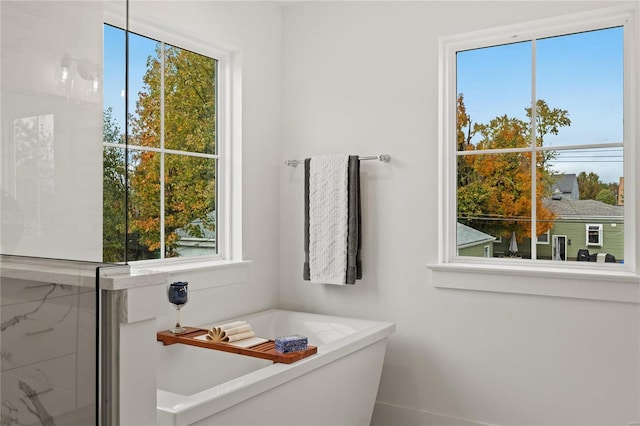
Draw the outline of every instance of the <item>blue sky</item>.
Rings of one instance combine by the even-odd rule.
[[[623,137],[623,70],[622,27],[537,40],[537,97],[546,101],[550,107],[568,110],[572,122],[571,126],[562,128],[558,136],[546,135],[545,146],[614,142],[621,142]],[[464,93],[466,108],[474,123],[487,123],[498,115],[506,115],[525,119],[525,108],[531,103],[531,42],[513,44],[461,52],[457,56],[457,92]],[[115,118],[120,128],[124,130],[124,90],[125,86],[124,65],[125,47],[124,30],[105,25],[104,98],[104,106],[113,108]],[[596,171],[603,182],[617,182],[622,173],[621,153],[602,150],[595,155],[584,153],[562,153],[555,165],[556,170],[567,173]],[[147,57],[154,54],[155,41],[131,33],[129,40],[130,61],[129,66],[129,113],[134,114],[137,94],[142,89]]]
[[[572,122],[570,127],[561,128],[557,136],[545,135],[545,146],[571,145],[592,143],[623,142],[623,31],[621,27],[538,40],[536,48],[536,97],[545,100],[551,108],[566,109]],[[457,58],[457,91],[464,94],[467,111],[474,123],[487,123],[497,116],[506,114],[510,116],[526,119],[524,108],[531,104],[532,46],[530,41],[514,44],[460,52]],[[574,152],[561,155],[554,166],[558,171],[568,173],[596,171],[604,182],[617,182],[622,174],[622,161],[610,151],[599,151],[596,155]]]
[[[116,120],[120,129],[124,131],[124,121],[125,99],[123,92],[125,88],[125,32],[121,29],[105,25],[104,40],[104,108],[113,107],[113,116]],[[149,55],[155,55],[156,41],[130,33],[129,42],[129,89],[132,95],[129,100],[129,114],[134,114],[137,96],[143,86],[143,77],[146,71],[146,61]]]

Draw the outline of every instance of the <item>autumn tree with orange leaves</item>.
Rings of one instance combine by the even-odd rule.
[[[488,234],[509,238],[514,230],[520,243],[526,237],[531,238],[532,222],[532,206],[531,199],[532,183],[531,160],[533,155],[529,152],[490,152],[481,154],[459,155],[457,161],[457,207],[458,221]],[[494,118],[487,124],[474,123],[466,110],[463,93],[457,96],[457,139],[458,151],[475,151],[531,147],[531,108],[525,108],[527,120],[511,117],[505,115]],[[547,163],[555,154],[551,151],[536,153],[536,232],[539,236],[553,227],[554,213],[544,207],[543,199],[551,195],[552,171]],[[558,133],[559,129],[571,123],[566,110],[552,109],[542,100],[538,100],[536,106],[536,143],[542,147],[545,135]]]
[[[178,243],[183,236],[201,238],[215,230],[215,160],[170,152],[162,155],[157,151],[133,151],[131,179],[130,233],[135,234],[153,256],[158,258],[161,245],[161,223],[160,198],[164,196],[164,211],[165,257],[177,256]],[[159,43],[154,57],[149,55],[143,88],[136,103],[136,117],[131,120],[132,133],[131,144],[155,148],[160,148],[161,126],[160,98],[164,96],[164,145],[167,150],[215,154],[215,60],[189,51],[169,46],[164,48],[164,77],[160,59],[163,51]],[[164,93],[160,82],[164,78]]]

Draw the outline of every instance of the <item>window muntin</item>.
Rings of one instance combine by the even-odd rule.
[[[539,253],[534,235],[565,233],[563,222],[581,215],[587,217],[591,207],[574,187],[587,188],[591,177],[598,194],[589,193],[587,200],[617,204],[618,187],[623,178],[623,26],[617,25],[551,37],[535,38],[522,42],[455,50],[456,104],[456,220],[481,232],[505,237],[502,244],[494,244],[494,257],[519,257],[542,260],[559,258],[546,249]],[[581,245],[569,245],[563,259],[574,260]],[[573,174],[574,186],[558,188],[558,182]],[[558,197],[569,200],[559,209],[559,203],[551,202]],[[514,254],[511,238],[515,232],[518,252]],[[604,209],[618,220],[622,209],[611,211]],[[619,233],[616,249],[624,246],[623,235]],[[573,111],[554,103],[569,105]],[[599,99],[605,100],[606,105],[599,105]],[[534,111],[526,105],[536,105]],[[601,125],[595,132],[598,119]],[[530,163],[535,154],[535,164]]]
[[[124,126],[124,99],[115,102],[114,92],[123,94],[124,54],[124,30],[105,24],[105,64],[119,63],[120,67],[105,71],[105,128],[112,130],[105,139],[105,195],[105,218],[122,215],[124,198],[129,200],[126,260],[161,259],[170,257],[212,255],[218,255],[218,214],[216,206],[219,195],[217,173],[220,168],[217,138],[217,60],[197,53],[129,32],[129,93],[129,132],[126,150],[123,143],[125,139],[120,129]],[[124,223],[119,223],[118,235],[104,227],[104,260],[114,262],[124,260]],[[125,155],[128,155],[129,193],[120,183],[125,166]],[[122,241],[121,248],[114,241]]]

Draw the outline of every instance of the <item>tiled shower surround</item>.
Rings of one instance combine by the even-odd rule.
[[[96,320],[96,292],[94,288],[3,277],[0,288],[1,318],[0,336],[1,368],[1,412],[0,425],[45,425],[50,426],[95,424],[96,400]]]

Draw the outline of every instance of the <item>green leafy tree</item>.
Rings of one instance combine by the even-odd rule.
[[[123,148],[105,147],[103,151],[103,262],[120,262],[124,260],[125,254],[126,222],[126,196],[125,161]],[[122,142],[122,133],[112,115],[112,109],[108,108],[103,115],[103,138],[105,142],[112,143]]]
[[[613,183],[608,183],[607,185],[610,191],[613,193],[615,201],[614,200],[614,205],[618,204],[618,198],[620,189],[620,185],[616,182],[611,182]],[[620,200],[622,205],[623,201],[624,200]]]
[[[614,205],[617,203],[617,198],[613,191],[610,188],[606,187],[608,188],[604,188],[596,195],[595,199],[602,202],[607,204]]]
[[[160,146],[161,129],[160,98],[164,95],[164,140],[166,149],[211,154],[215,154],[215,60],[176,47],[166,46],[164,52],[164,76],[160,59],[163,52],[162,46],[158,43],[155,56],[148,57],[144,85],[136,105],[137,118],[132,121],[132,138],[135,144],[156,148]],[[141,242],[151,251],[157,252],[160,248],[160,193],[164,190],[165,253],[167,257],[176,256],[178,243],[183,231],[188,236],[202,238],[206,232],[215,230],[215,161],[211,159],[179,155],[170,153],[163,156],[156,152],[136,151],[132,160],[134,169],[131,175],[131,231],[138,234]],[[164,94],[161,85],[162,76],[164,80]],[[160,177],[161,165],[164,169],[164,175]]]
[[[578,174],[577,179],[580,196],[580,199],[591,199],[601,201],[613,205],[617,204],[617,198],[619,190],[619,184],[615,182],[611,183],[606,183],[602,182],[598,174],[591,172],[588,173],[583,171]]]
[[[593,172],[587,173],[583,171],[578,174],[577,179],[578,187],[579,189],[580,199],[596,199],[597,195],[604,188],[604,184],[600,180],[599,175]]]
[[[467,114],[463,94],[459,94],[457,98],[457,151],[464,151],[474,149],[474,147],[471,141],[473,125],[472,126],[471,117]],[[457,184],[458,188],[470,186],[473,182],[474,173],[473,168],[467,161],[459,160],[457,165],[458,169],[457,176],[458,180]]]
[[[490,234],[508,237],[515,231],[520,241],[526,236],[531,237],[531,160],[536,162],[537,176],[535,201],[537,216],[536,229],[538,236],[551,228],[555,215],[543,205],[542,200],[549,195],[551,184],[553,177],[548,162],[554,156],[553,152],[537,153],[534,160],[529,152],[466,155],[458,157],[457,178],[458,183],[457,204],[459,220],[475,228]],[[519,148],[529,147],[531,142],[531,108],[524,109],[528,120],[521,119],[505,115],[494,118],[485,124],[477,123],[472,125],[471,117],[466,113],[463,94],[459,94],[457,112],[457,134],[459,151]],[[570,125],[567,111],[549,107],[542,99],[536,103],[536,120],[537,126],[536,143],[541,147],[544,142],[544,136],[548,134],[557,134],[559,128]],[[474,144],[471,139],[478,136],[478,141]]]
[[[543,146],[544,136],[549,134],[554,135],[558,135],[561,127],[567,127],[571,125],[571,121],[567,110],[556,108],[550,108],[545,100],[538,99],[536,103],[536,117],[537,141],[538,146]],[[531,108],[525,108],[527,118],[531,120],[532,112]],[[553,151],[549,151],[549,153],[553,153]]]

